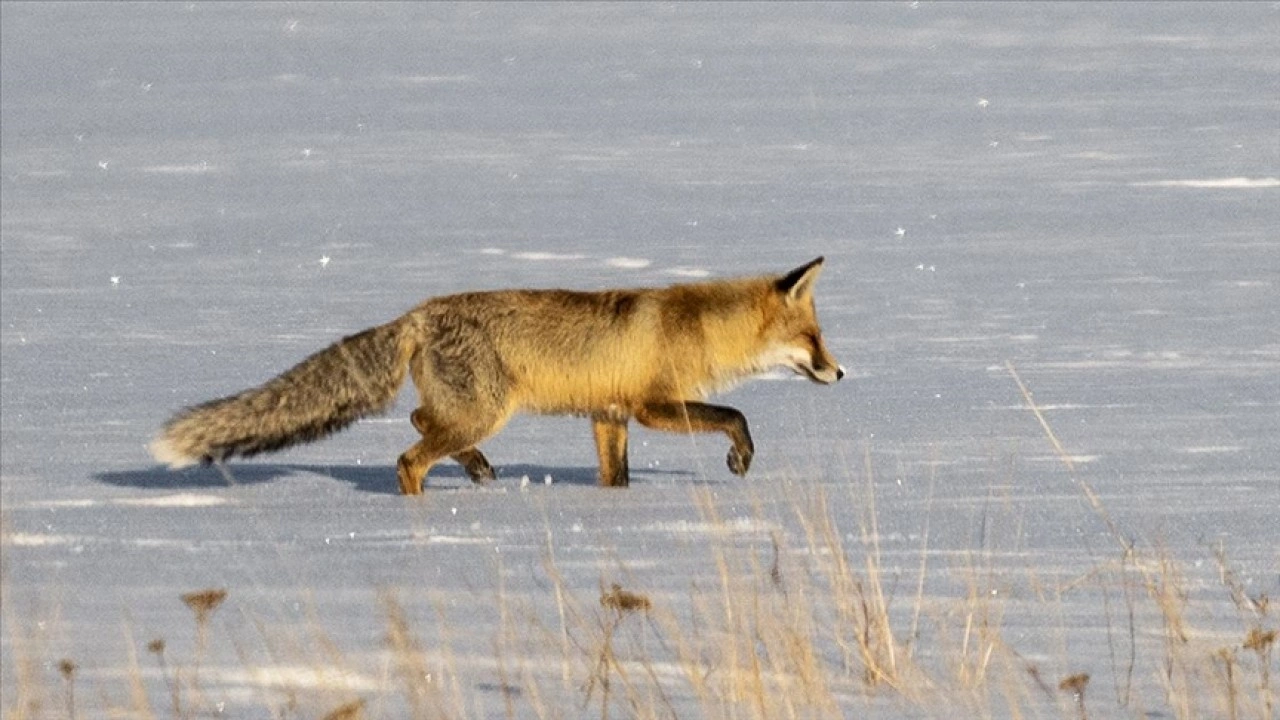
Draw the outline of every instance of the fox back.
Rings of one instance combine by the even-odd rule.
[[[511,409],[551,414],[587,414],[612,410],[629,413],[646,403],[704,399],[752,375],[782,365],[821,383],[832,383],[841,371],[823,341],[811,292],[817,266],[806,266],[809,276],[771,276],[675,285],[670,287],[586,292],[559,290],[513,290],[463,294],[432,299],[410,312],[405,320],[419,328],[424,342],[413,374],[449,378],[453,387],[475,386],[476,392],[503,394]]]

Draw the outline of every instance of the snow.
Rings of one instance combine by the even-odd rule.
[[[1280,593],[1280,297],[1280,146],[1276,142],[1279,12],[1270,4],[911,4],[234,5],[0,4],[0,606],[0,707],[11,716],[111,716],[318,717],[358,701],[366,717],[1027,717],[1274,717],[1278,651],[1265,644]],[[485,288],[637,286],[785,270],[826,255],[816,297],[828,347],[851,373],[831,388],[776,374],[723,396],[749,419],[758,451],[746,479],[728,474],[725,439],[631,431],[631,488],[599,489],[587,421],[522,416],[484,446],[500,479],[477,488],[451,463],[434,469],[423,498],[397,496],[394,459],[412,441],[409,390],[393,411],[318,443],[217,469],[168,470],[151,461],[145,445],[174,410],[258,384],[339,337],[390,319],[429,296]],[[202,588],[228,591],[202,627],[179,596]],[[1067,680],[1089,674],[1081,696]]]
[[[1225,178],[1194,179],[1149,181],[1133,183],[1134,186],[1143,187],[1168,187],[1206,189],[1251,189],[1274,188],[1280,187],[1280,178],[1270,177],[1264,178],[1231,177]]]

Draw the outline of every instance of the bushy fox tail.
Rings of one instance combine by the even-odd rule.
[[[318,439],[345,427],[362,417],[384,411],[393,403],[407,372],[409,356],[402,342],[400,323],[389,323],[349,336],[314,354],[264,385],[183,410],[172,418],[148,447],[154,459],[175,468],[237,456],[248,456]]]

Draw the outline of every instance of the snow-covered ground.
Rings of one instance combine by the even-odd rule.
[[[938,717],[1263,717],[1276,712],[1280,576],[1280,14],[1275,4],[906,4],[435,5],[0,4],[0,52],[0,477],[3,616],[1,692],[5,717],[316,717],[353,702],[369,717]],[[259,383],[339,336],[388,320],[425,297],[466,289],[537,286],[591,289],[786,270],[821,254],[828,258],[817,297],[828,344],[851,375],[831,388],[779,376],[743,386],[725,397],[751,420],[758,456],[745,480],[724,469],[725,441],[632,431],[630,490],[594,488],[594,452],[585,420],[521,417],[485,446],[501,481],[473,489],[454,465],[436,468],[422,499],[395,495],[394,458],[412,441],[408,403],[323,442],[230,467],[234,484],[210,468],[170,473],[149,460],[144,444],[175,409]],[[179,596],[205,588],[228,591],[201,628]]]

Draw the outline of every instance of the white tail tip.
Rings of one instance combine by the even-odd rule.
[[[199,460],[176,449],[168,437],[161,435],[154,439],[148,446],[149,452],[156,461],[166,465],[171,469],[178,469],[196,464]]]

